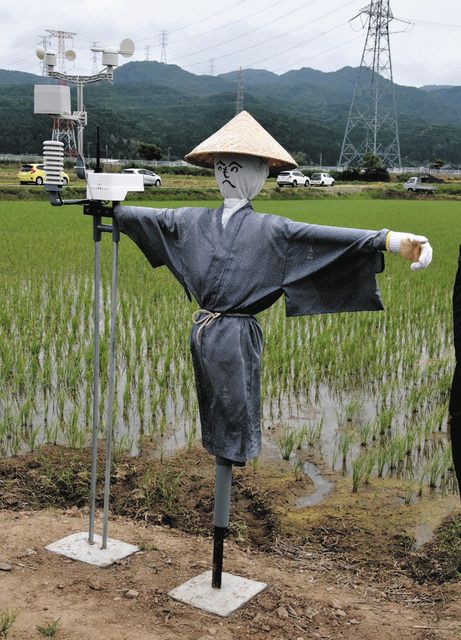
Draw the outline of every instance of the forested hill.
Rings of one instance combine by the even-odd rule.
[[[85,133],[86,141],[94,140],[94,126],[100,124],[110,156],[134,157],[139,142],[155,142],[172,157],[180,157],[234,116],[237,79],[236,72],[214,76],[192,74],[175,65],[152,62],[129,62],[115,70],[114,84],[102,83],[85,87],[85,100],[90,123]],[[245,99],[244,106],[291,152],[302,151],[313,163],[318,162],[321,153],[324,164],[335,164],[338,159],[357,71],[349,66],[327,74],[311,68],[296,69],[280,75],[264,70],[243,70]],[[458,166],[461,156],[461,87],[431,86],[420,89],[396,85],[396,94],[404,164],[427,162],[437,157]],[[50,117],[33,115],[33,84],[51,81],[40,76],[13,71],[0,70],[0,153],[40,153],[42,140],[50,135]]]

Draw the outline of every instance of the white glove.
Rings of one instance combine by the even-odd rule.
[[[417,261],[412,262],[411,269],[415,271],[426,268],[432,261],[433,250],[428,240],[425,236],[420,236],[409,233],[392,232],[392,230],[389,235],[388,246],[388,251],[394,253],[403,255],[403,257],[408,257],[404,254],[401,254],[401,244],[402,240],[408,240],[413,243],[416,243],[420,245],[420,254]]]

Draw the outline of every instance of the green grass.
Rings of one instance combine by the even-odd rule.
[[[348,447],[336,441],[338,465],[345,457],[348,469],[363,449],[381,453],[362,460],[377,460],[374,472],[389,472],[444,486],[449,482],[451,461],[446,453],[446,442],[436,440],[440,428],[445,433],[447,400],[454,360],[451,333],[451,295],[461,234],[461,217],[458,203],[435,201],[330,200],[255,202],[256,211],[285,215],[299,221],[373,229],[388,228],[428,235],[435,250],[433,265],[425,272],[413,273],[399,257],[386,256],[386,271],[378,277],[386,311],[286,319],[282,301],[260,316],[265,340],[262,377],[265,426],[281,421],[289,428],[294,406],[305,426],[309,401],[323,414],[320,390],[327,389],[338,416],[338,428],[347,424]],[[0,272],[0,455],[7,455],[33,449],[46,440],[79,447],[88,442],[91,419],[92,346],[92,274],[93,246],[90,219],[82,215],[80,207],[53,208],[45,202],[4,202],[0,202],[1,241]],[[188,303],[181,288],[164,268],[153,271],[137,248],[124,237],[120,247],[119,316],[117,347],[116,439],[120,450],[132,448],[147,438],[175,431],[186,445],[197,421],[197,406],[187,339],[195,306]],[[109,299],[110,239],[105,236],[101,253],[105,304]],[[107,351],[108,315],[102,320],[102,409],[107,385]],[[318,435],[325,450],[334,449],[330,420]],[[359,487],[360,463],[355,462],[355,489]],[[184,206],[184,201],[170,201],[157,206]],[[217,202],[193,202],[194,206],[216,206]],[[410,445],[402,436],[409,430],[412,435]]]

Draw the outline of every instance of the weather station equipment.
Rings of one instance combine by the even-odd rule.
[[[47,546],[48,550],[98,566],[106,566],[138,551],[138,547],[108,537],[109,511],[113,429],[113,407],[115,388],[115,337],[117,306],[118,246],[120,233],[113,216],[113,208],[126,197],[128,191],[144,191],[142,175],[105,173],[101,172],[99,130],[97,126],[96,167],[94,171],[87,170],[83,152],[84,128],[87,123],[87,113],[84,106],[83,93],[84,85],[105,80],[112,83],[114,70],[119,64],[119,55],[127,58],[133,55],[135,48],[131,39],[124,39],[118,48],[110,47],[93,47],[91,51],[102,54],[103,70],[93,75],[69,75],[56,69],[58,60],[55,52],[37,46],[36,55],[46,66],[49,77],[77,85],[77,111],[71,111],[70,86],[56,85],[40,85],[34,87],[34,112],[62,117],[76,122],[78,129],[77,144],[76,173],[79,178],[86,180],[86,199],[64,200],[61,194],[64,185],[62,175],[64,163],[64,142],[56,140],[45,141],[43,147],[45,176],[44,187],[52,206],[83,205],[83,213],[92,217],[94,249],[94,338],[91,471],[89,506],[89,531],[68,536]],[[99,406],[100,398],[100,355],[99,336],[101,317],[101,289],[100,244],[103,233],[110,233],[112,237],[112,281],[111,288],[107,407],[105,450],[104,494],[102,536],[95,534],[95,522],[97,479],[97,451],[100,420]],[[73,61],[77,58],[73,49],[64,53],[66,59]],[[102,222],[105,217],[113,219],[109,225]]]

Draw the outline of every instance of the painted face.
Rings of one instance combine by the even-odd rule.
[[[230,198],[250,200],[260,191],[269,172],[267,162],[259,157],[236,154],[217,154],[214,159],[215,177],[222,196],[226,199]]]
[[[215,170],[219,176],[219,174],[223,174],[222,175],[221,185],[228,184],[232,188],[236,189],[238,180],[236,175],[239,170],[243,169],[243,165],[235,160],[233,160],[228,164],[222,160],[218,160],[215,165]],[[234,174],[234,177],[231,175]]]

